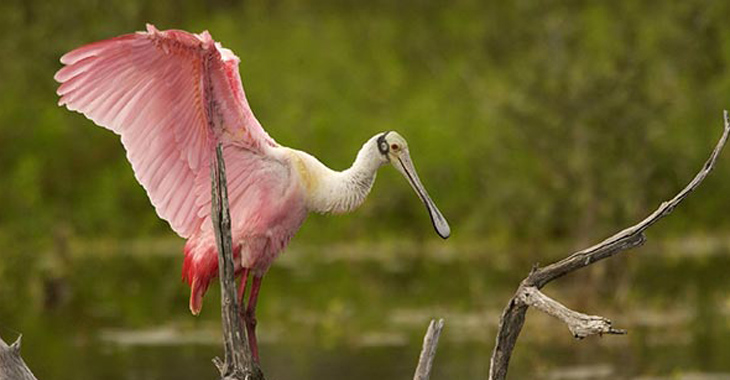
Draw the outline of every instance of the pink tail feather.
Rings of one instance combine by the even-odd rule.
[[[201,312],[203,298],[212,280],[218,276],[218,267],[217,252],[214,247],[202,247],[196,244],[190,239],[186,244],[184,250],[184,259],[182,271],[182,277],[183,281],[187,282],[191,289],[189,305],[192,314],[197,315]],[[240,253],[240,246],[234,248],[234,265],[237,276],[241,271],[240,261],[238,259]]]

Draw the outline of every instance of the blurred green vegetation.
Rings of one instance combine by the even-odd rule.
[[[2,174],[0,228],[7,239],[49,243],[55,229],[68,230],[74,237],[128,237],[170,235],[168,226],[157,218],[141,187],[136,183],[117,137],[80,116],[56,106],[54,75],[62,53],[89,42],[142,29],[147,21],[163,29],[210,30],[214,37],[242,57],[241,72],[250,103],[265,128],[281,143],[310,152],[334,168],[347,168],[362,143],[377,131],[396,129],[407,137],[423,180],[452,223],[455,240],[486,240],[496,244],[539,243],[549,240],[575,241],[601,236],[637,218],[682,186],[701,164],[721,129],[721,109],[730,107],[730,26],[723,17],[730,13],[729,3],[697,1],[669,2],[490,2],[463,0],[439,4],[424,2],[272,2],[79,0],[61,3],[11,0],[0,3],[0,45],[5,59],[0,60],[0,170]],[[367,204],[355,215],[310,218],[298,239],[315,242],[434,237],[423,208],[404,181],[391,170],[384,169]],[[667,234],[703,231],[722,233],[730,227],[730,219],[724,218],[730,186],[730,165],[721,164],[704,189],[660,229]]]
[[[452,226],[453,237],[440,243],[422,206],[403,179],[390,168],[382,169],[369,200],[354,214],[339,216],[311,216],[293,243],[295,264],[280,264],[267,279],[261,306],[262,324],[316,336],[326,348],[350,339],[348,333],[383,326],[382,316],[399,307],[462,312],[498,310],[532,262],[544,262],[638,220],[686,184],[703,163],[722,128],[722,110],[730,107],[730,2],[693,0],[668,2],[622,0],[607,2],[454,0],[447,2],[407,1],[257,1],[3,0],[0,4],[0,333],[8,327],[60,335],[48,352],[29,352],[41,360],[64,358],[70,325],[84,338],[101,325],[155,326],[185,314],[187,291],[178,280],[180,260],[170,259],[183,245],[159,218],[136,180],[117,136],[56,104],[54,75],[62,54],[83,44],[143,29],[147,21],[162,29],[207,30],[241,58],[240,70],[250,105],[266,129],[279,143],[309,152],[336,170],[349,166],[362,143],[378,131],[397,130],[407,138],[422,180]],[[722,272],[728,266],[726,249],[714,259],[633,261],[620,272],[608,265],[603,280],[619,284],[613,303],[630,302],[660,308],[680,304],[690,310],[690,356],[677,345],[656,369],[643,329],[631,343],[632,373],[668,373],[678,361],[683,368],[730,371],[722,356],[730,329],[724,318],[729,300],[715,290],[726,286]],[[729,229],[730,167],[726,153],[702,188],[649,235],[678,243],[688,236],[723,237]],[[493,339],[489,336],[470,357],[463,345],[453,344],[451,367],[481,374]],[[541,366],[539,359],[551,353],[572,364],[571,351],[546,349],[518,351],[517,365]],[[352,252],[351,261],[320,256],[320,249]],[[201,322],[215,320],[213,293]],[[357,261],[368,250],[381,252],[377,261]],[[314,330],[301,321],[313,313],[318,322]],[[39,370],[49,374],[75,361],[65,363]],[[621,348],[614,346],[613,362],[622,363]],[[98,358],[97,345],[88,345],[89,357]],[[627,302],[621,293],[632,283]],[[421,258],[422,252],[448,252]],[[421,325],[409,333],[420,335]]]

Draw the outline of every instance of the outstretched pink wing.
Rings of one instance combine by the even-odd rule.
[[[248,106],[238,72],[238,58],[229,50],[214,42],[208,33],[194,34],[176,30],[159,31],[149,24],[146,32],[125,35],[87,45],[65,54],[60,60],[65,66],[53,77],[61,84],[56,92],[60,95],[59,104],[81,113],[96,123],[119,134],[137,178],[146,190],[159,216],[168,221],[175,232],[184,237],[190,237],[199,227],[206,212],[201,208],[209,207],[210,195],[195,185],[197,175],[204,173],[216,140],[232,144],[261,156],[277,144],[265,132]]]

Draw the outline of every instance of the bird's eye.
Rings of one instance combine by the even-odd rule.
[[[393,144],[390,146],[391,150],[396,151],[400,148],[398,144]]]

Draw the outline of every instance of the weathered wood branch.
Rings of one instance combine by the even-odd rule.
[[[20,354],[21,342],[22,336],[19,336],[13,344],[9,345],[0,337],[0,380],[37,380],[25,363]]]
[[[224,360],[215,357],[214,362],[220,371],[222,380],[264,380],[264,375],[257,363],[253,360],[251,352],[239,313],[241,307],[238,303],[235,279],[232,244],[231,224],[225,168],[221,145],[217,144],[215,157],[211,157],[212,222],[214,227],[218,252],[219,276],[221,287],[221,305],[224,347]]]
[[[435,356],[439,338],[444,325],[444,320],[442,319],[437,320],[431,320],[430,324],[424,337],[422,349],[419,357],[419,361],[414,376],[414,380],[428,380],[431,372],[432,366]]]
[[[564,322],[568,327],[575,338],[580,339],[593,335],[614,334],[626,334],[625,330],[616,329],[612,328],[612,322],[604,317],[589,315],[574,311],[549,297],[535,287],[525,287],[519,295],[519,301],[527,305],[535,308]]]
[[[506,378],[510,358],[524,323],[526,311],[530,305],[560,319],[567,324],[575,336],[579,338],[590,335],[606,333],[623,333],[623,330],[613,330],[609,321],[601,317],[589,316],[570,310],[538,291],[550,282],[567,274],[624,251],[643,244],[646,240],[644,232],[655,223],[672,212],[688,195],[698,187],[715,166],[716,160],[726,143],[730,129],[730,122],[727,111],[724,111],[724,130],[712,153],[701,169],[688,185],[670,200],[662,203],[654,212],[638,223],[625,229],[593,246],[574,253],[566,258],[542,268],[536,266],[522,282],[502,313],[495,345],[490,362],[489,380],[502,380]]]

